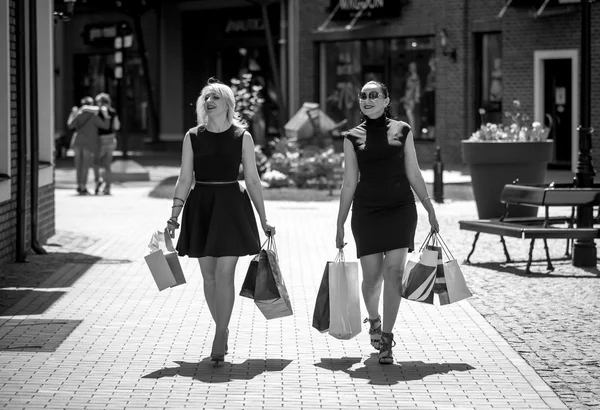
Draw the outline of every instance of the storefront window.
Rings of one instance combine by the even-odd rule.
[[[435,62],[433,37],[421,37],[417,38],[404,38],[364,40],[322,43],[321,92],[321,103],[328,115],[336,121],[348,119],[348,127],[355,127],[360,121],[360,112],[358,104],[358,94],[362,85],[366,82],[372,80],[380,81],[387,85],[391,96],[390,110],[393,118],[407,122],[411,125],[415,139],[433,139],[435,126]]]
[[[478,52],[480,57],[480,76],[481,80],[480,85],[480,108],[484,108],[485,112],[482,116],[482,121],[496,123],[502,122],[502,103],[503,93],[502,72],[501,33],[486,33],[481,35]]]

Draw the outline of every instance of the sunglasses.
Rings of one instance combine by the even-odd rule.
[[[386,96],[379,92],[375,91],[370,91],[368,94],[364,92],[359,93],[359,98],[362,102],[363,101],[368,99],[373,101],[378,99],[381,98],[386,98],[384,97]]]

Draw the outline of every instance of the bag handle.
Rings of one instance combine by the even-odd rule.
[[[443,239],[439,233],[437,233],[438,240],[440,241],[441,247],[449,260],[451,260],[455,259],[450,250]]]
[[[168,251],[173,252],[175,251],[175,249],[170,235],[167,229],[164,230],[163,235],[165,240],[165,244]]]
[[[429,232],[422,244],[420,248],[419,247],[419,252],[422,252],[424,247],[427,245],[428,245],[433,233],[430,230]]]
[[[269,235],[266,241],[267,243],[268,241],[267,248],[267,249],[273,251],[273,252],[275,255],[277,261],[279,260],[278,255],[277,247],[276,246],[275,241],[272,235]]]
[[[339,250],[334,260],[335,263],[341,262],[345,262],[345,258],[343,248],[339,248]]]

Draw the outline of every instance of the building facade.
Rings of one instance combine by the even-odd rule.
[[[44,252],[41,245],[55,232],[53,142],[54,127],[53,114],[53,54],[52,50],[53,16],[53,4],[45,0],[0,0],[0,223],[0,265],[7,262],[26,260],[27,252]]]
[[[418,154],[422,163],[432,162],[436,145],[441,147],[444,163],[461,164],[461,140],[468,138],[482,122],[501,122],[514,100],[519,100],[523,111],[533,119],[552,126],[551,136],[556,142],[552,166],[574,169],[577,161],[579,112],[581,20],[580,7],[577,0],[422,0],[418,2],[410,0],[275,0],[268,2],[267,23],[257,3],[244,0],[198,0],[194,1],[157,1],[156,8],[143,15],[142,22],[148,60],[148,71],[154,96],[161,141],[181,140],[186,130],[195,125],[194,106],[200,90],[211,75],[226,82],[246,72],[252,73],[257,84],[262,85],[266,103],[253,132],[259,144],[279,133],[283,123],[306,102],[317,102],[335,120],[348,119],[348,127],[359,122],[357,95],[361,84],[372,78],[386,83],[392,95],[391,115],[412,124]],[[90,29],[116,24],[124,19],[123,14],[82,11],[57,36],[60,46],[59,60],[64,74],[57,82],[62,102],[57,101],[56,124],[63,124],[70,106],[86,92],[104,91],[111,82],[113,46],[111,42],[84,44]],[[139,41],[134,40],[128,63],[127,109],[131,132],[147,132],[150,102],[140,75]],[[592,117],[596,122],[600,112],[600,71],[592,70]],[[593,39],[600,22],[600,7],[596,1],[592,6]],[[593,66],[597,66],[600,56],[600,42],[592,41]],[[272,42],[265,36],[265,23],[269,26]],[[600,159],[596,149],[593,153],[597,163]],[[600,142],[596,133],[593,146]]]

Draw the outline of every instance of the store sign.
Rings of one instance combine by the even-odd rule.
[[[260,18],[249,18],[238,20],[232,19],[228,20],[225,29],[225,33],[243,33],[260,31],[263,32],[265,28],[263,20]]]
[[[123,22],[119,22],[115,23],[109,23],[91,24],[85,25],[82,35],[85,44],[93,46],[112,46],[118,36],[128,33],[131,33],[131,29],[127,23]]]
[[[330,11],[333,11],[337,6],[338,10],[333,17],[334,20],[345,20],[353,18],[359,10],[364,10],[359,18],[388,18],[399,17],[401,8],[402,1],[398,0],[330,0]]]

